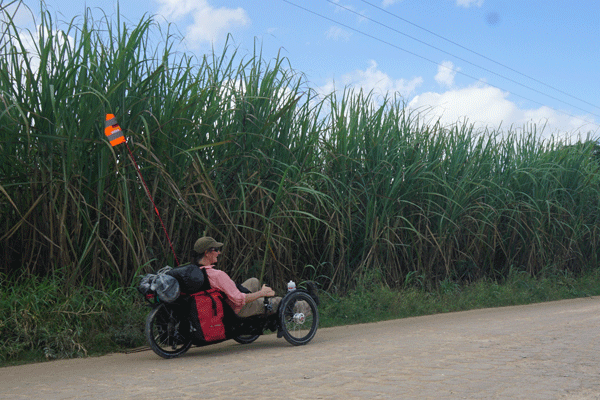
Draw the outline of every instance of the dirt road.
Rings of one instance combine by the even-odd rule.
[[[240,345],[232,341],[202,348],[193,348],[179,359],[163,360],[150,351],[11,367],[0,369],[0,399],[231,399],[243,397],[258,399],[593,399],[600,399],[600,297],[523,306],[462,312],[319,330],[314,340],[306,346],[294,347],[272,335],[261,337],[251,345]]]

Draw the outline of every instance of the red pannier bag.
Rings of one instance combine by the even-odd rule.
[[[224,320],[224,316],[223,293],[217,289],[210,289],[205,291],[199,292],[191,295],[193,300],[191,313],[193,330],[196,338],[208,342],[220,341],[226,339],[226,334]]]

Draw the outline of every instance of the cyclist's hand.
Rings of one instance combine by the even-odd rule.
[[[261,292],[263,296],[267,297],[271,297],[275,295],[275,294],[274,290],[266,285],[263,285],[261,289]]]

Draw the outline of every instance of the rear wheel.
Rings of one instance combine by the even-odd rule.
[[[240,335],[238,336],[233,338],[235,341],[241,344],[249,344],[257,340],[260,335]]]
[[[311,341],[316,333],[319,319],[317,306],[314,300],[308,293],[298,290],[283,298],[279,308],[279,313],[281,332],[284,338],[292,345],[303,345]]]
[[[169,308],[165,304],[161,304],[151,311],[146,320],[145,332],[146,338],[150,346],[155,353],[164,358],[173,358],[182,355],[191,347],[192,341],[190,336],[189,321],[180,318],[174,310]]]

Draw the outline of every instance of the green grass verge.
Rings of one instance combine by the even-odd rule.
[[[142,345],[145,341],[142,330],[144,318],[148,310],[144,305],[140,295],[133,289],[118,288],[113,290],[101,291],[86,287],[69,287],[68,283],[59,278],[23,279],[16,282],[9,282],[0,276],[0,362],[1,366],[65,358],[83,357],[89,355],[99,355]]]
[[[143,326],[148,309],[135,289],[116,289],[108,291],[99,291],[85,287],[69,288],[61,279],[28,279],[13,283],[2,281],[0,297],[0,367],[48,360],[99,355],[145,345]],[[507,306],[581,297],[600,295],[600,273],[595,271],[576,277],[559,275],[547,278],[534,279],[525,274],[514,274],[503,283],[484,281],[462,285],[449,281],[441,282],[437,290],[431,291],[413,287],[400,290],[393,290],[385,286],[371,283],[344,296],[333,295],[327,292],[321,292],[322,303],[320,307],[321,327],[327,327],[482,308]]]
[[[400,291],[390,289],[383,285],[370,284],[368,289],[358,290],[344,297],[324,295],[325,299],[320,309],[322,327],[371,322],[393,319],[485,308],[529,304],[541,302],[600,295],[600,272],[596,270],[577,277],[561,275],[535,279],[526,274],[514,273],[503,283],[485,280],[469,284],[460,284],[450,281],[442,281],[436,291],[427,291],[420,288],[406,288]]]

